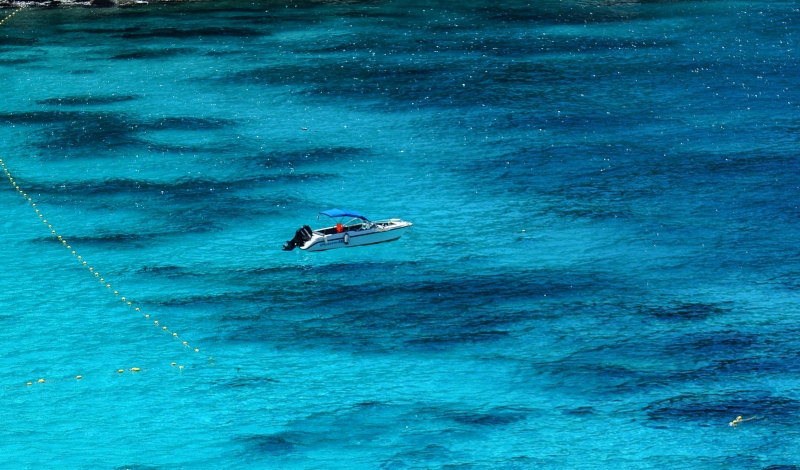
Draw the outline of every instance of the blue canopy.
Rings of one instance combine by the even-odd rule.
[[[332,218],[341,217],[348,217],[358,218],[368,222],[368,219],[362,215],[358,213],[353,211],[336,209],[333,209],[324,211],[318,213]]]

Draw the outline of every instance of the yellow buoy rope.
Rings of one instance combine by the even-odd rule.
[[[133,305],[133,301],[127,297],[122,295],[116,290],[112,290],[112,285],[80,255],[77,252],[67,241],[63,236],[58,234],[51,224],[47,220],[44,215],[33,200],[20,186],[6,167],[4,161],[0,158],[0,166],[8,179],[15,189],[34,210],[37,215],[44,225],[46,225],[52,236],[57,238],[63,247],[67,249],[88,272],[110,293],[122,301],[124,305],[130,308],[135,312],[139,313],[144,319],[150,319],[150,315],[142,312],[139,307]],[[199,353],[199,348],[193,348],[187,341],[183,341],[180,337],[177,332],[172,331],[166,326],[160,324],[158,320],[152,320],[154,326],[167,333],[171,339],[177,341],[186,349]]]
[[[0,167],[8,178],[10,182],[17,191],[35,211],[39,218],[48,228],[53,236],[57,238],[66,249],[70,251],[85,268],[110,292],[112,287],[95,269],[88,264],[67,242],[47,221],[40,209],[36,207],[36,203],[28,196],[14,179],[9,170],[5,167],[5,163],[0,158]],[[160,326],[161,330],[169,334],[172,339],[179,341],[184,348],[199,353],[199,348],[192,348],[187,341],[182,341],[177,332],[170,331],[166,326],[160,325],[157,320],[153,320],[155,326]],[[113,295],[119,297],[126,306],[132,308],[135,312],[139,312],[145,319],[149,319],[150,315],[140,312],[140,308],[134,306],[132,301],[114,290]],[[119,369],[117,373],[131,372],[135,373],[148,369],[144,369],[137,367],[133,367],[128,369]],[[0,21],[0,27],[2,25],[24,8],[19,8],[1,20]],[[175,362],[171,362],[171,367],[176,369],[181,373],[184,369],[184,365],[179,365]],[[47,380],[40,378],[35,383],[42,384],[50,382],[62,382],[66,380]],[[73,380],[83,380],[83,375],[77,375]],[[32,386],[34,382],[28,381],[25,386]],[[209,360],[213,362],[213,357],[209,356]]]
[[[23,9],[22,7],[14,11],[3,19],[4,20],[0,20],[0,25],[4,24],[7,20],[11,19],[14,15]]]
[[[63,236],[59,235],[53,227],[47,220],[32,198],[27,195],[19,185],[5,165],[2,159],[0,159],[0,166],[10,182],[15,189],[35,211],[41,221],[50,231],[52,236],[56,237],[61,243],[94,277],[99,283],[105,287],[107,291],[112,292],[112,285],[84,259],[67,241]],[[199,348],[194,348],[180,338],[177,332],[170,331],[166,326],[160,325],[157,320],[153,320],[154,325],[158,327],[165,332],[174,340],[179,342],[184,349],[192,350],[196,353],[200,352]],[[139,307],[134,306],[132,301],[128,298],[121,295],[117,290],[113,290],[113,295],[120,299],[124,305],[141,314],[144,319],[150,319],[150,315],[142,313]],[[1,20],[0,25],[2,25],[24,8],[19,8]],[[119,369],[118,373],[129,371],[132,372],[139,372],[147,369],[142,369],[138,367],[133,367],[128,369]],[[46,379],[40,378],[35,382],[40,384],[47,383]],[[79,380],[83,379],[83,375],[77,375],[74,380]],[[176,368],[181,372],[185,367],[181,365]],[[171,361],[171,367],[174,368],[178,364]],[[25,386],[31,386],[34,382],[28,381]],[[213,358],[209,356],[208,359],[213,362]]]
[[[743,419],[742,416],[737,416],[737,418],[733,420],[733,421],[729,423],[729,426],[734,427],[736,427],[743,422],[753,420],[758,418],[759,417],[755,416],[749,418]]]
[[[15,385],[3,387],[3,390],[9,390],[22,387],[31,387],[35,385],[50,385],[60,383],[73,382],[79,382],[85,379],[85,375],[72,376],[57,378],[39,378]],[[103,373],[93,373],[91,377],[105,376],[112,375],[119,376],[126,373],[135,375],[136,374],[159,369],[163,370],[163,367],[156,367],[147,368],[133,367],[125,369],[117,369]],[[183,373],[185,366],[172,362],[170,368],[174,373],[181,374]]]

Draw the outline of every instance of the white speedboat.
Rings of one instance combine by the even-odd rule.
[[[334,220],[335,224],[331,226],[314,230],[306,225],[297,230],[294,238],[284,244],[283,251],[290,251],[297,247],[303,250],[312,251],[322,251],[339,248],[345,248],[377,244],[397,240],[403,235],[407,228],[412,227],[412,223],[395,218],[377,221],[371,221],[357,212],[337,209],[332,209],[318,213]]]

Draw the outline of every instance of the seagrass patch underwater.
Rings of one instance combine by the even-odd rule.
[[[25,8],[0,25],[0,154],[8,182],[0,185],[0,242],[5,260],[0,276],[1,468],[139,468],[797,468],[800,409],[798,211],[797,5],[793,2],[398,1],[227,1],[155,2],[130,8]],[[317,212],[335,207],[353,209],[373,219],[401,217],[415,226],[393,243],[317,253],[280,250],[301,225],[321,226]]]

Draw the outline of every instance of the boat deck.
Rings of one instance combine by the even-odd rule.
[[[355,231],[359,231],[363,228],[363,224],[354,224],[356,225],[344,226],[342,232],[337,232],[336,227],[329,227],[321,229],[315,230],[314,229],[314,233],[318,233],[324,235],[333,235],[339,233],[351,232]]]

